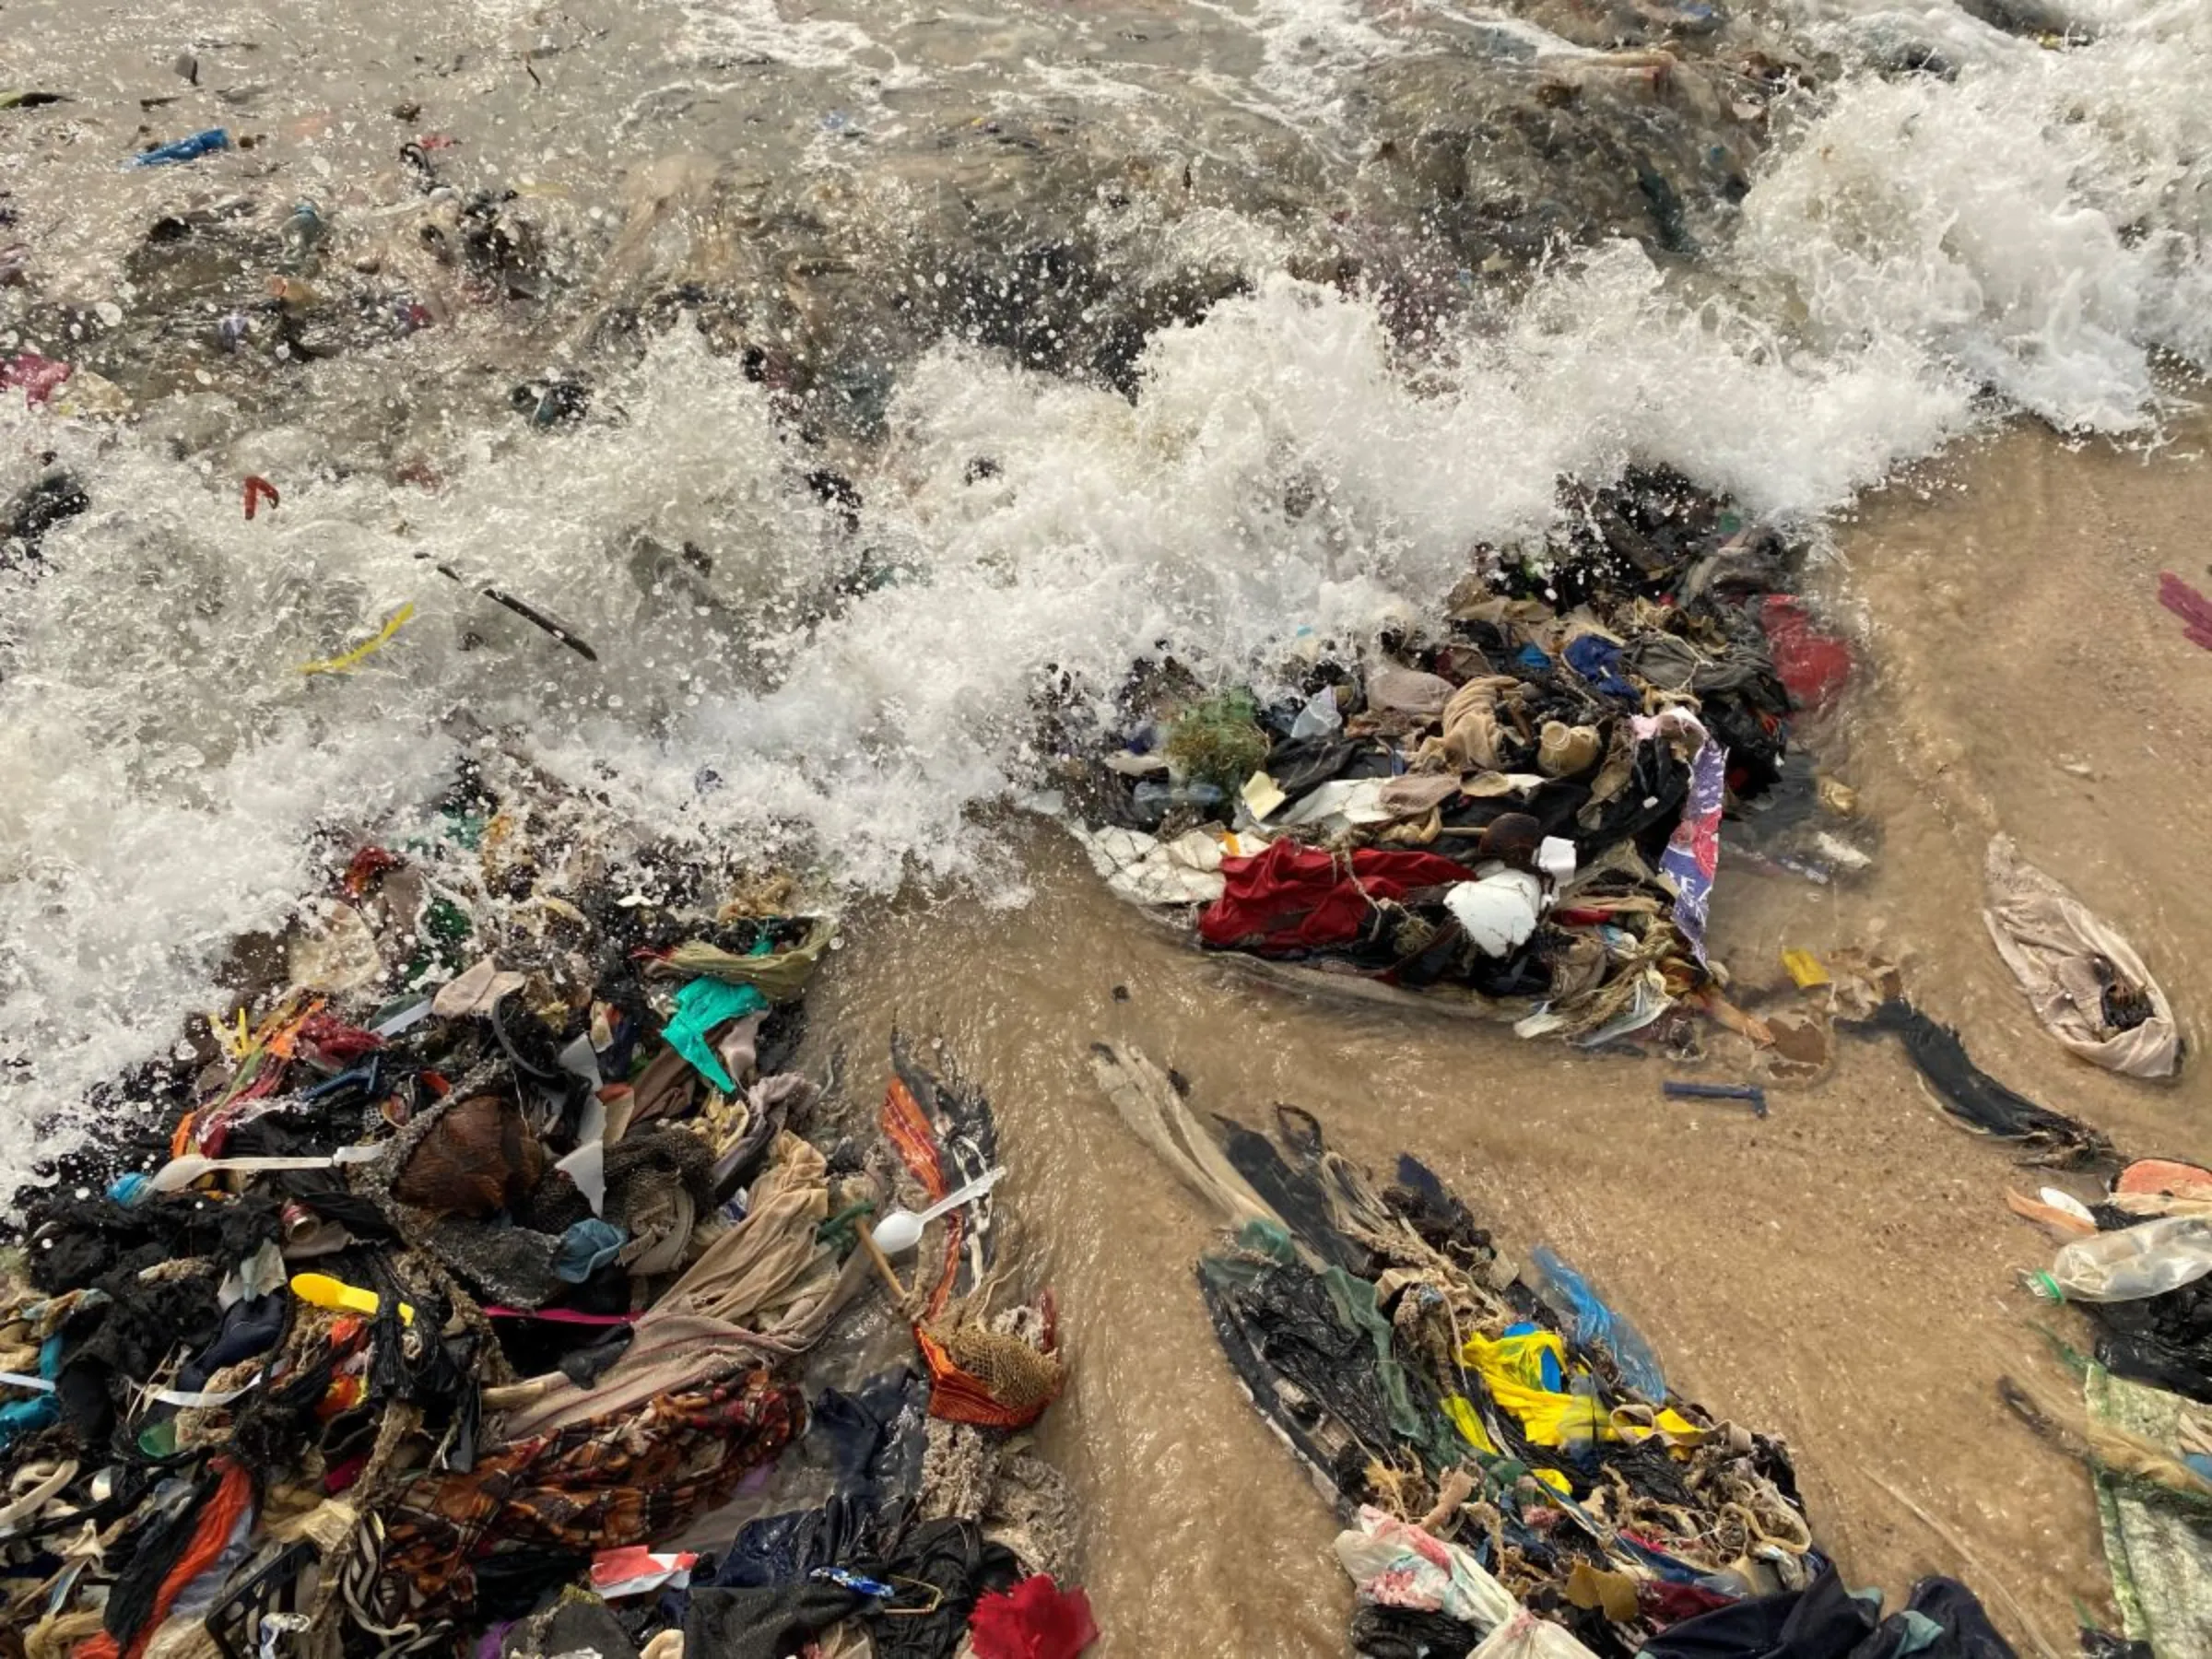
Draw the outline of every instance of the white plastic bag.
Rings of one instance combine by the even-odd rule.
[[[1337,1556],[1365,1601],[1418,1611],[1441,1612],[1483,1630],[1520,1612],[1514,1597],[1466,1551],[1370,1505],[1361,1507],[1356,1529],[1338,1534],[1335,1546]]]
[[[1565,1628],[1522,1610],[1501,1624],[1469,1655],[1469,1659],[1595,1659],[1594,1655]]]

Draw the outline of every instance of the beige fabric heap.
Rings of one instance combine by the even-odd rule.
[[[1415,818],[1438,808],[1460,793],[1461,779],[1454,771],[1422,773],[1408,773],[1383,781],[1377,798],[1380,807],[1395,818]]]
[[[1598,761],[1606,745],[1597,728],[1591,725],[1570,726],[1561,721],[1547,721],[1541,732],[1537,761],[1539,772],[1550,777],[1572,776],[1589,769]]]
[[[733,954],[704,941],[687,941],[677,946],[665,960],[648,963],[646,971],[652,976],[688,979],[704,975],[724,982],[754,986],[772,1002],[789,1002],[799,997],[838,932],[834,921],[819,918],[813,923],[804,941],[783,951],[756,956]]]
[[[1498,718],[1497,708],[1503,696],[1522,684],[1513,676],[1497,675],[1473,677],[1458,688],[1441,713],[1441,735],[1423,744],[1422,761],[1428,769],[1497,770],[1503,765],[1502,741],[1505,735]]]
[[[833,1251],[817,1242],[815,1230],[829,1214],[827,1167],[822,1153],[812,1145],[787,1131],[778,1133],[767,1168],[753,1184],[745,1218],[712,1243],[670,1290],[659,1307],[745,1326],[762,1348],[793,1355],[812,1346],[870,1269],[865,1252],[854,1250],[840,1270]]]
[[[1093,1042],[1091,1055],[1095,1076],[1130,1129],[1162,1158],[1194,1193],[1218,1205],[1233,1228],[1259,1219],[1283,1229],[1282,1219],[1233,1167],[1212,1135],[1194,1120],[1165,1072],[1145,1053],[1134,1049],[1116,1050],[1105,1042]]]
[[[2147,1079],[2171,1077],[2178,1066],[2180,1041],[2171,1005],[2132,947],[2050,876],[2021,859],[2010,837],[1999,835],[1991,841],[1985,866],[1988,902],[1983,915],[1996,949],[2018,980],[2039,1020],[2068,1051],[2108,1069]],[[2109,1023],[2108,998],[2148,1004],[2149,1016],[2127,1030]]]
[[[636,1322],[632,1344],[592,1388],[581,1388],[558,1371],[500,1391],[488,1391],[486,1406],[498,1414],[490,1443],[511,1443],[537,1434],[550,1434],[597,1417],[641,1408],[656,1395],[702,1387],[751,1362],[768,1363],[774,1356],[754,1334],[724,1321],[662,1309],[654,1309]],[[524,1405],[503,1409],[510,1396],[526,1396]]]
[[[1364,691],[1371,709],[1406,713],[1431,719],[1443,713],[1456,689],[1452,682],[1431,674],[1394,665],[1382,665],[1368,671]]]

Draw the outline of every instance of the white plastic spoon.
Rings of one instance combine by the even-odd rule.
[[[227,1172],[250,1173],[321,1170],[345,1164],[369,1161],[381,1154],[381,1146],[359,1146],[342,1148],[335,1154],[327,1156],[212,1159],[194,1153],[174,1158],[151,1176],[148,1191],[163,1194],[179,1191],[207,1175]]]
[[[1004,1165],[987,1171],[918,1215],[899,1207],[887,1212],[872,1230],[872,1240],[888,1255],[895,1255],[912,1249],[920,1242],[925,1225],[957,1207],[988,1193],[1006,1171]]]

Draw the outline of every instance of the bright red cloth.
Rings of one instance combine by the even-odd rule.
[[[978,1659],[1073,1659],[1100,1635],[1086,1594],[1080,1589],[1062,1593],[1049,1575],[1039,1574],[1021,1581],[1011,1592],[988,1594],[979,1599],[971,1616],[970,1632]]]
[[[1454,861],[1430,853],[1359,849],[1346,858],[1281,839],[1254,857],[1224,859],[1225,893],[1202,915],[1199,933],[1207,945],[1238,947],[1261,954],[1282,953],[1344,944],[1357,937],[1371,909],[1371,900],[1397,900],[1417,888],[1446,886],[1472,879],[1470,870]]]
[[[1798,599],[1775,594],[1765,598],[1759,617],[1777,674],[1797,706],[1817,712],[1824,709],[1847,683],[1853,665],[1849,647],[1841,638],[1819,629]]]

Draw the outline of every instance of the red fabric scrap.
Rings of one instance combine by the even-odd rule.
[[[1777,674],[1798,707],[1819,712],[1842,690],[1851,675],[1852,662],[1849,647],[1841,638],[1818,628],[1799,598],[1774,594],[1764,600],[1759,616]]]
[[[342,887],[348,896],[358,899],[366,896],[382,875],[402,866],[404,861],[398,855],[372,843],[363,845],[351,856],[342,879]]]
[[[2160,604],[2188,624],[2183,637],[2202,648],[2212,649],[2212,600],[2171,572],[2161,572],[2159,594]]]
[[[1646,1581],[1637,1584],[1638,1612],[1660,1630],[1693,1617],[1733,1605],[1736,1599],[1697,1584]]]
[[[24,391],[29,406],[35,407],[46,404],[75,372],[72,365],[27,351],[0,362],[0,391],[19,388]]]
[[[300,1040],[316,1052],[320,1058],[344,1065],[348,1065],[383,1046],[383,1039],[370,1031],[352,1026],[336,1016],[318,1013],[303,1022],[300,1033]]]
[[[1023,1580],[1009,1592],[987,1594],[979,1599],[971,1616],[970,1631],[977,1659],[1072,1659],[1098,1638],[1099,1631],[1084,1590],[1061,1591],[1049,1575],[1039,1574]]]
[[[245,519],[250,523],[255,519],[259,504],[265,502],[270,509],[274,510],[280,505],[280,496],[276,487],[265,478],[256,475],[247,477],[243,483],[243,503]]]
[[[1457,884],[1472,878],[1467,868],[1452,860],[1428,853],[1361,849],[1343,857],[1281,839],[1254,857],[1224,859],[1221,868],[1227,883],[1222,896],[1200,917],[1200,934],[1206,944],[1267,954],[1306,950],[1350,942],[1359,935],[1376,900],[1398,900],[1413,890]]]

